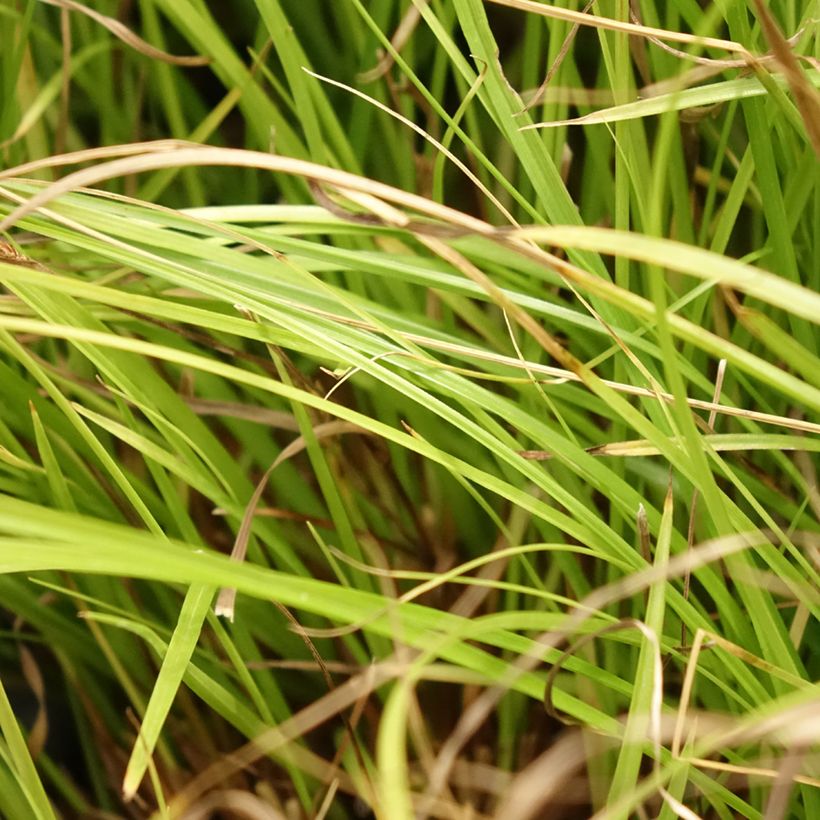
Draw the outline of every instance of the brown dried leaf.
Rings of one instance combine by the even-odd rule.
[[[788,42],[781,32],[773,16],[762,0],[754,0],[763,32],[768,42],[774,57],[785,77],[794,96],[796,105],[806,126],[806,130],[816,154],[820,157],[820,92],[809,83],[800,67],[799,63]]]
[[[153,46],[142,39],[122,23],[114,18],[104,15],[97,11],[72,0],[41,0],[45,3],[59,8],[84,14],[105,28],[124,43],[140,53],[150,58],[175,65],[187,67],[197,67],[206,65],[211,62],[211,58],[202,56],[175,56]]]

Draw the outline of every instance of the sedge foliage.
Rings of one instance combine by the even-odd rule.
[[[0,813],[7,817],[126,816],[383,817],[787,817],[820,817],[818,633],[819,265],[817,6],[810,2],[734,3],[644,2],[637,21],[625,0],[595,3],[576,28],[583,5],[473,0],[384,2],[142,0],[112,23],[109,5],[27,1],[1,7],[0,337]]]

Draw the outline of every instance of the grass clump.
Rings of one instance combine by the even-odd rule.
[[[0,227],[0,606],[0,814],[14,818],[87,817],[804,817],[820,817],[818,631],[819,242],[817,9],[813,3],[641,3],[639,19],[628,2],[550,5],[518,0],[212,3],[154,0],[120,7],[55,1],[2,7]]]

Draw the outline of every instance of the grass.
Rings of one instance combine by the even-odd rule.
[[[146,0],[121,7],[28,1],[1,7],[0,178],[0,815],[12,818],[97,817],[689,817],[808,818],[820,816],[818,524],[820,215],[817,3],[641,3],[638,21],[623,1],[545,5],[524,0],[380,2]]]

